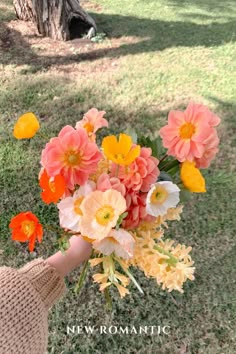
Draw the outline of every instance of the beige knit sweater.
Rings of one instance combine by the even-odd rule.
[[[19,270],[5,267],[0,268],[0,354],[43,354],[47,351],[48,328],[48,324],[47,320],[49,308],[63,295],[65,288],[64,281],[54,268],[41,259],[37,259],[29,263]]]

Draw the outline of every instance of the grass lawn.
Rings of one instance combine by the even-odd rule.
[[[43,242],[31,256],[24,245],[11,242],[8,226],[11,217],[20,211],[31,210],[36,213],[43,223],[59,223],[55,206],[45,206],[40,200],[37,182],[40,153],[44,143],[36,138],[31,141],[17,142],[10,135],[14,120],[25,111],[33,111],[41,118],[43,133],[53,137],[65,123],[73,125],[85,111],[94,106],[106,111],[112,130],[124,130],[129,123],[146,133],[155,134],[166,121],[168,111],[172,109],[184,109],[190,100],[206,104],[221,117],[222,123],[219,132],[221,139],[220,152],[210,170],[205,172],[208,194],[193,197],[186,205],[181,222],[172,224],[167,234],[175,237],[178,241],[192,246],[196,269],[196,280],[185,284],[183,295],[176,293],[169,294],[160,290],[155,282],[147,280],[140,272],[136,274],[146,294],[142,297],[133,287],[132,294],[120,302],[116,294],[112,313],[107,313],[103,307],[104,300],[90,279],[79,297],[72,292],[79,270],[67,278],[68,290],[66,297],[50,312],[49,353],[115,354],[124,353],[232,354],[236,352],[236,248],[235,195],[236,73],[236,7],[234,0],[128,0],[118,1],[106,0],[83,2],[96,21],[100,32],[106,33],[106,39],[101,43],[89,43],[77,40],[66,43],[59,43],[37,37],[33,25],[15,22],[13,8],[10,0],[0,0],[0,260],[0,264],[15,267],[21,265],[35,257],[46,257],[56,249],[56,236],[48,232]],[[65,333],[67,325],[171,325],[170,336],[104,335],[90,335],[70,336]]]

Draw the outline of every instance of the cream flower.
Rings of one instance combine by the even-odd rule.
[[[179,201],[179,194],[180,190],[177,185],[176,185],[169,181],[161,181],[163,182],[158,182],[152,185],[152,187],[148,193],[146,203],[146,210],[148,214],[154,216],[158,216],[166,214],[167,210],[170,208],[176,207]]]
[[[61,201],[57,206],[58,206],[59,212],[60,226],[63,228],[71,230],[75,232],[79,232],[80,231],[79,222],[81,218],[82,214],[82,212],[80,208],[80,205],[85,197],[91,193],[95,188],[95,183],[91,181],[88,181],[85,185],[81,186],[74,194],[72,197],[67,197],[62,200]]]
[[[105,255],[110,255],[114,252],[117,256],[126,259],[130,258],[133,256],[133,252],[134,246],[135,241],[131,234],[126,231],[123,229],[116,230],[114,229],[108,234],[109,235],[101,240],[93,242],[93,247],[97,250],[101,252]]]
[[[104,192],[96,191],[92,193],[84,199],[80,206],[83,216],[80,220],[80,228],[81,234],[95,240],[100,240],[107,236],[110,232],[113,227],[115,227],[120,215],[126,211],[126,202],[124,198],[121,193],[115,190],[110,189]]]

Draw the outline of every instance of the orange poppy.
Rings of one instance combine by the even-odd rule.
[[[66,187],[65,180],[63,176],[59,174],[54,177],[49,177],[45,169],[44,170],[42,174],[41,174],[39,182],[40,186],[42,189],[41,197],[43,201],[47,204],[51,203],[52,202],[56,203],[62,197],[65,192]]]
[[[32,213],[28,211],[29,212],[23,212],[19,214],[12,218],[12,219],[9,226],[12,230],[12,239],[16,241],[23,242],[29,242],[28,246],[31,253],[34,249],[35,245],[35,241],[38,240],[38,242],[42,242],[43,230],[42,226],[40,223],[37,217]]]

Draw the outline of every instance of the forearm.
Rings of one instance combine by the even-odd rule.
[[[46,258],[46,262],[57,270],[59,274],[63,277],[65,276],[77,267],[84,261],[88,259],[91,253],[91,245],[82,238],[83,237],[77,236],[72,236],[69,242],[70,242],[70,246],[68,250],[63,255],[60,251],[53,255],[47,259]]]

